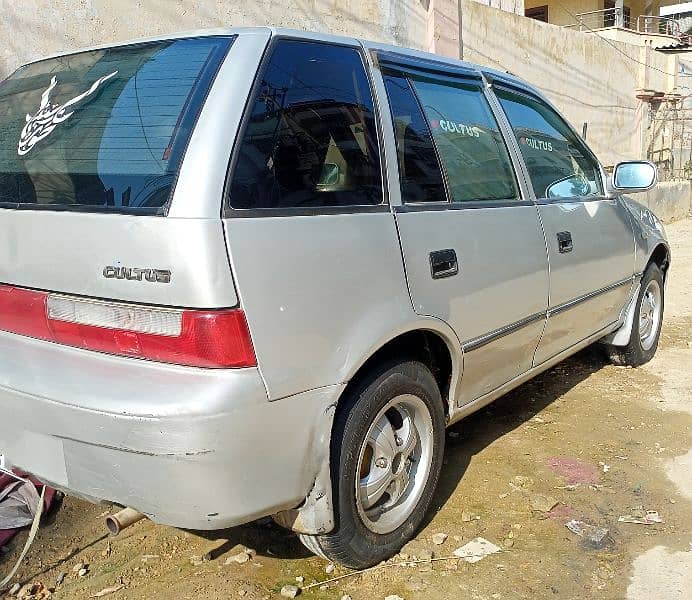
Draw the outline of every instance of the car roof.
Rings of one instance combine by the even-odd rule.
[[[265,35],[269,34],[273,37],[287,37],[310,40],[325,41],[344,45],[361,46],[368,50],[392,52],[428,61],[433,61],[439,64],[457,67],[482,73],[487,77],[518,87],[525,89],[545,99],[543,95],[530,84],[508,72],[465,61],[410,48],[353,37],[341,36],[320,32],[306,31],[280,27],[264,26],[256,27],[210,28],[184,31],[104,44],[72,50],[72,51],[56,53],[37,59],[28,64],[77,53],[151,42],[197,37],[240,35]]]

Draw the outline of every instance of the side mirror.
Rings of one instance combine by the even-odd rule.
[[[648,161],[627,161],[616,164],[609,182],[611,191],[615,193],[629,193],[645,191],[655,186],[657,182],[657,167],[652,163]]]

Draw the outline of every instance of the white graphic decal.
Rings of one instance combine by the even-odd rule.
[[[542,150],[550,152],[554,150],[551,142],[546,142],[542,140],[528,137],[522,137],[518,140],[521,144],[525,144],[536,150]]]
[[[439,127],[444,131],[450,133],[458,133],[464,136],[479,138],[482,131],[479,127],[467,125],[461,122],[456,122],[445,120],[439,120]]]
[[[42,95],[39,110],[33,115],[26,114],[26,124],[22,130],[17,150],[19,156],[27,155],[37,143],[51,134],[58,124],[66,121],[73,114],[74,110],[68,113],[68,109],[94,93],[100,85],[117,74],[117,70],[112,73],[96,80],[87,91],[73,98],[62,105],[50,103],[50,94],[57,84],[57,80],[55,76],[51,79],[50,85]]]

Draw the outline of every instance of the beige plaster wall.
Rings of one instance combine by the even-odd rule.
[[[243,2],[218,0],[0,0],[0,78],[4,77],[22,63],[53,53],[88,46],[199,28],[259,25],[273,25],[356,36],[418,48],[426,48],[427,38],[428,1],[418,0],[254,0]]]

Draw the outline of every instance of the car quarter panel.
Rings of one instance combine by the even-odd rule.
[[[347,381],[367,358],[390,339],[420,321],[413,312],[405,280],[401,254],[393,214],[387,212],[302,216],[229,218],[224,221],[232,264],[242,304],[245,310],[259,365],[272,400],[304,390]]]

